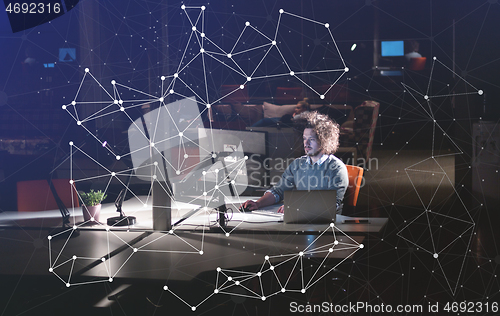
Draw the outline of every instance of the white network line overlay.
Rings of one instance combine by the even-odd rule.
[[[436,260],[449,288],[453,295],[456,293],[470,246],[472,240],[475,223],[469,211],[456,190],[454,184],[444,169],[436,158],[452,155],[459,155],[464,153],[443,128],[439,124],[436,119],[432,110],[431,100],[437,98],[452,97],[456,97],[468,95],[483,95],[483,90],[478,89],[441,62],[437,57],[433,57],[433,61],[426,92],[424,93],[418,91],[405,83],[401,83],[405,89],[420,106],[432,121],[433,125],[432,148],[431,156],[404,169],[423,207],[423,212],[412,220],[399,231],[397,235],[412,244],[430,254]],[[439,94],[435,95],[430,94],[432,78],[436,63],[449,71],[475,91],[460,93]],[[442,184],[446,184],[453,188],[453,193],[459,201],[459,206],[462,217],[451,216],[446,214],[446,210],[440,209],[432,209],[431,204]],[[419,192],[419,189],[412,178],[413,173],[420,175],[427,174],[440,177],[440,181],[429,201],[425,201]],[[450,252],[454,244],[465,243],[466,245],[463,251],[463,257],[458,274],[451,276],[452,272],[446,271],[446,266],[439,260]],[[439,234],[438,229],[432,227],[432,221],[435,225],[436,221],[443,223],[447,223],[451,222],[463,226],[462,230],[454,232],[454,239],[447,243],[439,245]],[[455,148],[456,152],[448,154],[435,155],[435,141],[437,129],[439,129]],[[421,222],[426,223],[428,236],[430,239],[430,245],[420,236],[404,236],[404,233],[412,228],[412,226],[417,226]],[[434,164],[435,168],[431,170],[428,165],[429,163]],[[470,234],[468,239],[463,240],[466,234]],[[428,103],[426,107],[423,103]]]
[[[210,70],[205,67],[205,57],[211,58],[242,78],[239,88],[244,89],[250,80],[265,80],[272,77],[291,77],[310,89],[322,99],[344,74],[349,71],[345,64],[328,24],[316,21],[280,10],[279,19],[273,36],[268,36],[247,22],[237,40],[230,51],[226,51],[217,45],[204,31],[204,16],[206,7],[187,7],[182,4],[181,8],[192,27],[187,44],[175,73],[161,77],[162,95],[158,97],[112,80],[112,90],[107,90],[91,73],[87,67],[79,88],[72,102],[61,107],[106,150],[118,160],[124,157],[113,152],[113,146],[85,126],[86,122],[109,119],[111,115],[122,113],[133,124],[133,120],[127,112],[143,105],[159,102],[160,108],[170,114],[168,106],[164,101],[169,96],[197,99],[205,108],[198,118],[214,104],[230,94],[235,93],[238,89],[220,97],[213,97],[209,92],[207,81],[207,74]],[[214,292],[197,305],[188,305],[193,310],[214,294],[231,294],[230,289],[235,286],[243,286],[244,282],[254,278],[261,280],[261,276],[268,273],[274,273],[281,290],[275,293],[254,292],[248,288],[253,294],[248,297],[263,299],[287,291],[298,291],[303,293],[327,274],[338,266],[342,261],[325,273],[317,270],[309,280],[305,280],[302,269],[300,269],[302,284],[300,289],[287,288],[288,282],[292,274],[300,266],[305,255],[313,255],[324,254],[324,263],[332,252],[352,250],[351,255],[364,247],[341,231],[332,223],[320,236],[331,229],[332,242],[312,248],[316,240],[311,242],[308,247],[298,253],[284,254],[278,257],[266,256],[259,272],[236,271],[218,268]],[[108,226],[97,222],[91,217],[93,224],[102,226],[106,231],[106,239],[101,240],[110,249],[110,238],[116,238],[129,247],[132,254],[123,262],[118,264],[116,271],[112,271],[111,260],[118,260],[114,258],[79,256],[75,254],[68,256],[63,253],[72,238],[67,238],[57,255],[52,255],[58,251],[53,249],[52,242],[53,236],[49,236],[49,270],[68,287],[99,282],[112,282],[131,257],[145,251],[166,252],[161,249],[145,249],[161,238],[180,238],[190,250],[180,250],[172,252],[203,255],[204,232],[198,247],[177,235],[174,228],[165,234],[137,248],[125,241]],[[334,44],[337,55],[344,67],[337,69],[325,69],[306,71],[292,68],[284,57],[277,39],[280,31],[280,24],[284,15],[296,19],[322,26]],[[82,154],[105,171],[105,175],[89,178],[70,180],[73,189],[77,192],[75,183],[99,178],[108,180],[106,190],[113,179],[118,180],[146,209],[151,199],[151,190],[146,201],[142,201],[119,177],[124,177],[143,168],[153,168],[150,179],[152,187],[163,171],[156,162],[143,166],[117,172],[110,170],[70,141],[70,178],[73,179],[73,163],[72,158],[75,151]],[[77,283],[71,283],[76,260],[83,261],[102,261],[109,279]],[[187,82],[183,80],[183,75],[197,58],[202,60],[205,87],[198,92]],[[303,74],[340,72],[336,79],[329,83],[329,88],[325,91],[317,91],[305,80],[299,76]],[[256,76],[271,51],[276,51],[289,71]],[[98,85],[108,98],[102,101],[80,101],[79,96],[85,80],[90,80]],[[255,69],[246,72],[237,62],[234,57],[243,53],[251,53],[257,49],[265,49],[264,57],[258,57]],[[249,31],[256,32],[269,43],[241,51],[237,51],[238,42],[244,33]],[[204,172],[202,177],[215,177],[216,183],[213,188],[207,188],[202,194],[212,199],[220,192],[222,187],[234,184],[219,176],[217,170]],[[179,133],[161,141],[167,141],[178,138],[180,148],[185,149],[186,144],[195,144],[184,133],[190,126],[183,128],[175,126]],[[294,267],[286,280],[280,280],[274,271],[285,263],[295,261]],[[173,166],[170,161],[165,161],[178,175],[184,171],[182,167],[190,155],[185,151],[180,157],[177,166]],[[188,60],[188,47],[191,39],[196,39],[200,51]],[[132,91],[141,95],[143,99],[123,100],[120,91]],[[233,172],[237,172],[243,168],[248,157],[243,157],[233,162]],[[82,108],[91,105],[101,105],[99,110],[85,117]],[[147,136],[143,134],[144,139],[151,143],[143,149],[148,149],[166,159]],[[186,10],[199,10],[197,20],[192,20]],[[352,243],[339,242],[336,235],[340,233],[348,238]],[[68,270],[69,264],[69,273],[66,277],[57,273],[63,266]],[[69,228],[70,235],[79,227],[88,223],[84,222]],[[188,90],[190,95],[184,95],[175,90],[180,87]],[[166,286],[164,288],[182,301],[186,302]],[[216,49],[211,51],[205,48],[206,42]],[[208,215],[212,212],[206,207],[202,209]],[[73,207],[73,220],[78,210]],[[224,232],[228,238],[233,230]],[[228,58],[224,62],[218,58]],[[171,198],[175,198],[164,188]],[[167,79],[172,80],[165,85]]]

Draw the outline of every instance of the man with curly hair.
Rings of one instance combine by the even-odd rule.
[[[342,210],[342,202],[348,183],[348,178],[347,169],[343,162],[334,155],[339,145],[339,129],[338,124],[334,123],[327,115],[320,114],[316,112],[305,112],[294,117],[294,124],[303,130],[303,144],[306,155],[295,159],[288,167],[283,174],[279,182],[265,193],[263,196],[256,201],[249,200],[244,203],[243,207],[249,210],[254,210],[277,203],[283,199],[284,191],[289,190],[337,190],[337,214],[341,214]],[[283,206],[279,208],[279,212],[283,212]]]

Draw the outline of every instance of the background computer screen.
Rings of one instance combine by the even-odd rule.
[[[404,56],[404,41],[382,41],[381,44],[381,56],[383,57],[398,56]]]

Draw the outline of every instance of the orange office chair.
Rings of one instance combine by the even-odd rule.
[[[32,180],[30,181],[21,181],[17,182],[17,207],[19,212],[34,211],[39,211],[57,209],[59,208],[51,191],[47,180]],[[79,206],[79,203],[77,193],[74,187],[69,183],[69,179],[52,179],[52,182],[61,200],[68,209]]]
[[[344,196],[344,211],[349,211],[347,212],[352,212],[356,206],[360,188],[363,177],[363,172],[364,172],[363,168],[355,166],[350,165],[346,165],[348,173],[349,180],[349,184]],[[345,212],[344,215],[348,215]]]
[[[426,59],[426,57],[419,57],[415,58],[411,58],[410,61],[408,68],[409,69],[415,71],[420,71],[425,69]]]

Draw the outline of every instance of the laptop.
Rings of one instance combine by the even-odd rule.
[[[336,198],[337,192],[334,190],[313,190],[309,191],[305,190],[284,191],[284,223],[289,224],[321,224],[334,223],[336,219]]]

